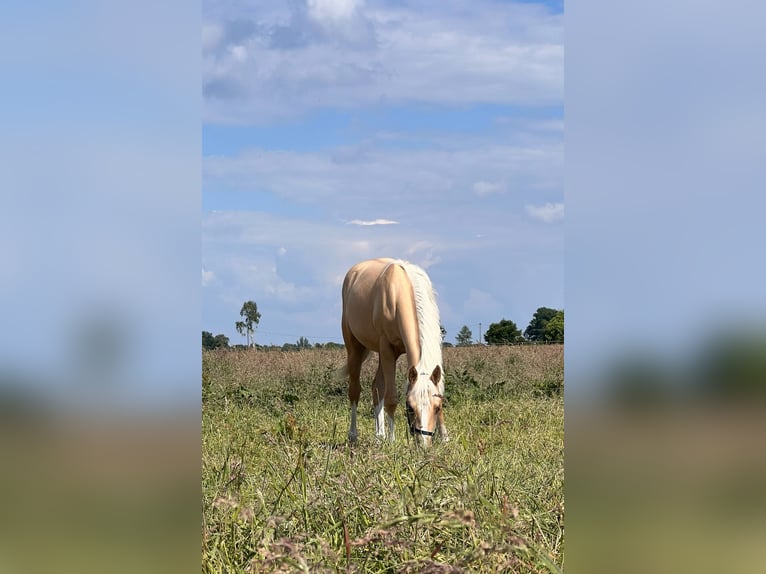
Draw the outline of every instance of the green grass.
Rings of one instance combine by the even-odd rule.
[[[345,383],[333,377],[345,356],[342,351],[313,350],[289,353],[256,351],[236,352],[215,351],[203,353],[203,572],[351,571],[356,572],[559,572],[563,562],[563,348],[559,346],[494,348],[483,347],[445,349],[446,392],[445,419],[451,440],[424,451],[408,439],[402,409],[397,410],[396,443],[380,442],[375,438],[369,387],[376,360],[365,364],[357,446],[350,448],[347,443],[349,412]],[[403,357],[399,366],[400,377],[406,363]]]

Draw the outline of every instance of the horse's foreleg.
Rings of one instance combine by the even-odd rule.
[[[385,381],[383,373],[381,360],[379,360],[378,366],[372,389],[372,401],[375,417],[376,437],[385,438],[386,434],[384,403],[385,391]]]
[[[443,408],[439,412],[437,420],[437,424],[442,441],[446,442],[449,441],[449,437],[447,431],[444,421]]]
[[[385,420],[389,438],[392,442],[395,437],[394,415],[398,402],[398,397],[396,383],[395,379],[397,354],[390,347],[381,345],[380,358],[380,366],[382,371],[384,382],[384,388],[383,405],[385,412]]]

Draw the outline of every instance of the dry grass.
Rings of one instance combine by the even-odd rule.
[[[361,416],[359,444],[351,450],[346,443],[348,412],[345,383],[334,376],[346,356],[339,350],[211,352],[203,354],[203,572],[351,571],[356,572],[556,572],[563,563],[563,348],[559,346],[532,347],[478,347],[445,349],[446,395],[445,417],[452,440],[424,452],[407,441],[403,416],[398,412],[396,443],[380,443],[375,439],[373,418]],[[362,376],[369,384],[377,364],[374,359],[366,363]],[[362,401],[369,405],[369,386],[363,386]]]

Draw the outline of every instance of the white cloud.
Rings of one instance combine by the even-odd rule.
[[[359,261],[374,257],[399,257],[428,268],[441,261],[445,252],[455,251],[455,244],[441,239],[422,229],[401,229],[397,234],[370,234],[369,228],[314,221],[257,212],[221,212],[207,214],[203,219],[203,255],[206,261],[215,262],[218,286],[237,290],[232,299],[242,298],[248,292],[279,304],[297,304],[320,300],[322,295],[334,298],[340,280],[351,266]],[[286,275],[284,270],[297,265],[301,271]],[[312,286],[311,292],[305,290],[308,285]]]
[[[215,281],[215,276],[214,272],[205,270],[206,269],[202,269],[202,286],[206,286],[210,284],[214,279]]]
[[[406,259],[416,263],[424,269],[426,270],[443,260],[437,253],[432,242],[428,241],[417,241],[405,250]]]
[[[342,0],[310,0],[307,4],[291,3],[291,12],[281,19],[266,10],[260,20],[236,28],[226,23],[242,16],[228,13],[226,7],[218,8],[216,15],[206,15],[203,31],[203,85],[206,121],[226,123],[266,123],[326,107],[350,108],[381,103],[430,102],[440,104],[560,104],[563,99],[563,14],[551,14],[545,6],[510,2],[501,4],[485,0],[472,3],[470,11],[458,6],[431,8],[418,3],[389,5]],[[248,58],[242,61],[242,51],[225,48],[235,45],[247,50]],[[222,37],[219,29],[233,28]]]
[[[333,20],[346,19],[352,16],[357,8],[362,3],[356,0],[308,0],[307,5],[309,15],[318,20]]]
[[[247,50],[244,46],[238,45],[234,45],[229,48],[231,54],[234,60],[238,62],[238,63],[242,63],[246,61],[247,57]]]
[[[438,216],[428,225],[399,225],[394,233],[373,233],[374,228],[340,223],[337,218],[318,218],[248,211],[207,213],[202,218],[202,256],[215,271],[215,282],[203,291],[203,310],[211,316],[224,316],[228,336],[237,338],[230,315],[235,317],[243,300],[255,299],[263,314],[261,330],[287,334],[283,340],[293,342],[301,335],[329,335],[339,342],[340,285],[346,272],[353,264],[368,258],[386,256],[406,259],[428,270],[437,292],[445,326],[453,337],[461,325],[496,320],[503,316],[519,322],[523,320],[512,313],[512,305],[534,310],[541,305],[539,285],[561,259],[561,229],[554,226],[535,231],[533,223],[519,219],[509,226],[509,212],[500,209],[493,221],[487,221],[493,214],[481,214],[482,222],[492,239],[476,239],[471,228],[461,230]],[[534,273],[525,272],[532,260]],[[502,260],[504,265],[494,265],[487,262]],[[535,267],[541,261],[549,264]]]
[[[547,203],[541,206],[526,205],[525,207],[526,211],[530,217],[537,219],[545,223],[552,223],[564,219],[564,203]]]
[[[281,274],[275,260],[267,254],[259,252],[248,254],[240,252],[233,252],[219,258],[219,264],[223,273],[224,269],[230,278],[229,290],[238,294],[230,296],[234,299],[246,298],[249,293],[266,303],[287,308],[303,307],[309,302],[315,299],[322,286],[314,284],[297,283],[286,278]]]
[[[495,194],[511,200],[510,195],[499,192],[507,187],[529,191],[561,192],[563,176],[563,144],[558,137],[541,137],[525,146],[488,141],[453,142],[450,147],[435,146],[424,149],[409,149],[393,147],[368,147],[352,161],[336,161],[333,150],[309,152],[259,150],[246,150],[234,156],[203,158],[203,185],[209,189],[219,186],[249,191],[268,192],[298,204],[314,204],[339,211],[338,215],[347,220],[354,219],[356,225],[365,225],[355,218],[360,204],[370,211],[384,212],[392,216],[387,220],[402,222],[405,213],[413,212],[405,206],[431,203],[431,212],[441,209],[455,209],[449,199],[464,195]],[[476,182],[476,173],[482,174],[482,181]]]
[[[381,219],[369,220],[369,221],[355,219],[346,223],[350,224],[362,226],[387,225],[398,224],[398,222],[393,220]]]
[[[408,258],[419,264],[433,260],[441,251],[452,247],[452,243],[428,237],[432,234],[422,229],[401,229],[395,234],[371,234],[366,227],[339,225],[325,221],[314,221],[296,217],[289,217],[259,212],[219,212],[207,214],[203,219],[203,252],[207,261],[215,260],[218,277],[224,272],[219,258],[241,251],[254,261],[258,257],[260,270],[283,265],[283,260],[293,257],[305,259],[304,264],[329,277],[345,272],[352,264],[369,257],[387,256]]]
[[[484,181],[477,181],[472,187],[474,193],[481,197],[495,193],[498,193],[504,191],[504,188],[501,184]]]
[[[338,334],[340,283],[350,265],[369,257],[402,257],[428,269],[444,298],[452,336],[461,324],[508,317],[511,304],[537,308],[542,272],[519,275],[525,261],[560,261],[562,226],[540,226],[531,218],[542,217],[546,206],[524,206],[561,199],[563,184],[563,134],[560,118],[520,116],[496,117],[487,130],[449,128],[426,129],[397,122],[367,125],[366,113],[352,114],[358,122],[337,147],[311,135],[300,146],[240,150],[203,158],[203,187],[215,202],[225,194],[227,209],[251,209],[255,194],[290,208],[276,212],[207,212],[203,218],[203,257],[216,270],[203,294],[206,312],[234,318],[242,301],[253,297],[264,311],[263,330],[298,335]],[[403,109],[405,113],[417,112],[412,103],[439,111],[447,106],[471,123],[482,104],[561,105],[563,89],[563,18],[542,6],[481,0],[440,3],[327,0],[300,0],[286,3],[261,3],[257,11],[244,11],[241,3],[209,3],[204,7],[203,72],[206,122],[261,125],[289,119],[300,128],[302,115],[315,110]]]

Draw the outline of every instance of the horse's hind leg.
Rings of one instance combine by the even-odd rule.
[[[349,443],[355,443],[358,435],[356,418],[357,408],[361,390],[360,379],[361,365],[369,352],[352,336],[348,334],[344,328],[344,340],[347,352],[348,390],[348,396],[350,404],[351,418],[349,432]]]
[[[364,351],[360,352],[355,352],[349,351],[347,360],[349,379],[348,396],[350,404],[351,418],[349,432],[349,442],[355,443],[358,435],[357,430],[357,408],[361,391],[360,378],[361,367],[364,360],[365,355]]]
[[[393,348],[381,341],[380,350],[380,369],[384,383],[384,388],[383,399],[380,410],[385,409],[385,414],[381,414],[379,418],[385,418],[385,422],[390,440],[394,441],[394,416],[398,401],[398,396],[395,378],[396,372],[396,363],[398,355]],[[376,405],[376,415],[378,412],[378,408]]]

